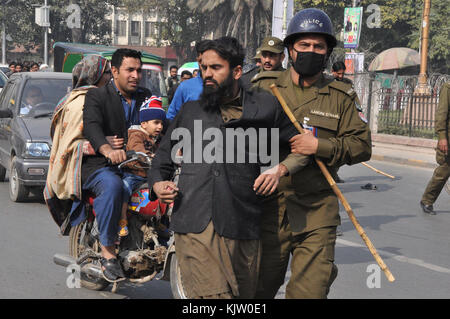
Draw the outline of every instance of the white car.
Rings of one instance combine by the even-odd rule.
[[[8,78],[1,70],[0,72],[0,92],[1,92],[4,86],[5,86],[8,79]]]

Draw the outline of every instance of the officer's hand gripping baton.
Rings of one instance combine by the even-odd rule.
[[[332,189],[339,199],[343,205],[350,219],[376,261],[387,277],[388,281],[392,282],[396,279],[394,277],[378,253],[363,229],[357,220],[352,209],[347,201],[336,184],[334,180],[323,162],[319,159],[315,157],[316,162]],[[270,87],[273,93],[277,98],[286,114],[297,129],[302,135],[304,131],[298,122],[274,83]]]

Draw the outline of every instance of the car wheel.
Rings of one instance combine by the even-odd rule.
[[[6,172],[6,168],[4,168],[4,167],[0,165],[0,182],[4,182],[5,180]]]
[[[16,162],[16,157],[13,157],[12,161],[11,162],[9,178],[9,186],[10,199],[15,202],[21,202],[25,200],[28,196],[29,191],[27,187],[22,184],[24,183],[19,180],[19,176],[17,171]]]

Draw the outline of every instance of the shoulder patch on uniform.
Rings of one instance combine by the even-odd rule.
[[[351,85],[347,83],[345,83],[341,81],[334,81],[330,83],[329,86],[335,89],[340,91],[353,98],[356,96],[356,93]]]
[[[354,104],[355,102],[356,109],[360,112],[362,112],[363,111],[361,105],[360,106],[359,101],[356,101],[359,99],[355,99]]]
[[[273,78],[271,79],[276,79],[281,75],[282,71],[264,71],[257,73],[251,80],[251,82],[255,82],[264,79],[268,79]]]
[[[368,121],[365,116],[363,112],[358,110],[358,114],[360,118],[363,122],[367,124],[368,122]]]

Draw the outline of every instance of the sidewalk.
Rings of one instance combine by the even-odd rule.
[[[428,139],[382,134],[372,134],[372,160],[388,161],[400,164],[431,168],[435,168],[437,165],[435,158],[436,155],[435,148],[437,144],[437,140],[432,140]]]

